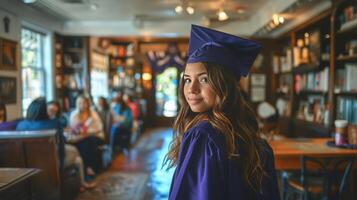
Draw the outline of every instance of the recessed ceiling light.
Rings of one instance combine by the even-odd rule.
[[[228,19],[229,18],[227,14],[222,10],[218,12],[218,20],[220,21],[224,21]]]
[[[28,4],[35,3],[37,1],[35,0],[22,0],[24,4],[25,3]]]
[[[177,13],[182,13],[183,9],[181,5],[177,5],[179,6],[176,6],[175,11]]]
[[[94,3],[90,4],[90,9],[93,10],[97,10],[99,7],[99,5]]]
[[[191,15],[194,14],[194,8],[190,6],[189,5],[186,9],[187,13]]]
[[[279,25],[280,21],[279,23],[279,16],[276,14],[275,13],[272,17],[273,21],[275,25]]]
[[[279,21],[281,24],[284,23],[285,20],[284,17],[279,17]]]

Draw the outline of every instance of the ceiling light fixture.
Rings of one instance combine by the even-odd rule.
[[[272,16],[273,22],[275,25],[279,25],[280,21],[279,23],[279,16],[276,14],[275,14]]]
[[[241,8],[240,7],[237,11],[237,13],[241,14],[245,13],[245,10]]]
[[[178,5],[177,7],[176,5],[175,12],[180,14],[181,12],[182,14],[183,8],[181,5]]]
[[[285,20],[284,17],[280,16],[282,17],[279,17],[279,21],[282,25],[283,24]]]
[[[227,13],[222,10],[221,9],[218,13],[218,20],[220,21],[224,21],[228,19],[229,18],[227,14],[225,14]]]
[[[24,4],[25,3],[28,4],[35,3],[37,1],[35,0],[22,0]]]
[[[186,9],[187,13],[191,15],[194,14],[194,8],[190,6],[189,5]]]
[[[90,4],[90,9],[94,11],[98,9],[99,7],[99,5],[94,3]]]

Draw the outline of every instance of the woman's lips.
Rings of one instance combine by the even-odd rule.
[[[200,103],[202,100],[202,98],[188,98],[189,103],[193,105]]]

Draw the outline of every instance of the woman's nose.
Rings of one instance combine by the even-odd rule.
[[[189,90],[190,93],[194,93],[194,94],[199,92],[200,88],[198,81],[194,80],[193,80],[190,85]]]

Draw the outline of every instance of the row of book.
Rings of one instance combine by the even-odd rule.
[[[295,92],[298,93],[301,91],[314,91],[327,92],[328,90],[329,71],[329,67],[325,67],[322,71],[316,72],[311,72],[303,74],[299,74],[295,75],[294,80],[295,78],[295,84],[294,89],[295,87]]]
[[[336,70],[335,83],[335,93],[344,92],[350,92],[357,91],[357,63],[346,63],[344,67]]]
[[[351,124],[357,124],[357,98],[347,97],[338,97],[337,100],[336,119],[342,119],[346,120]]]

